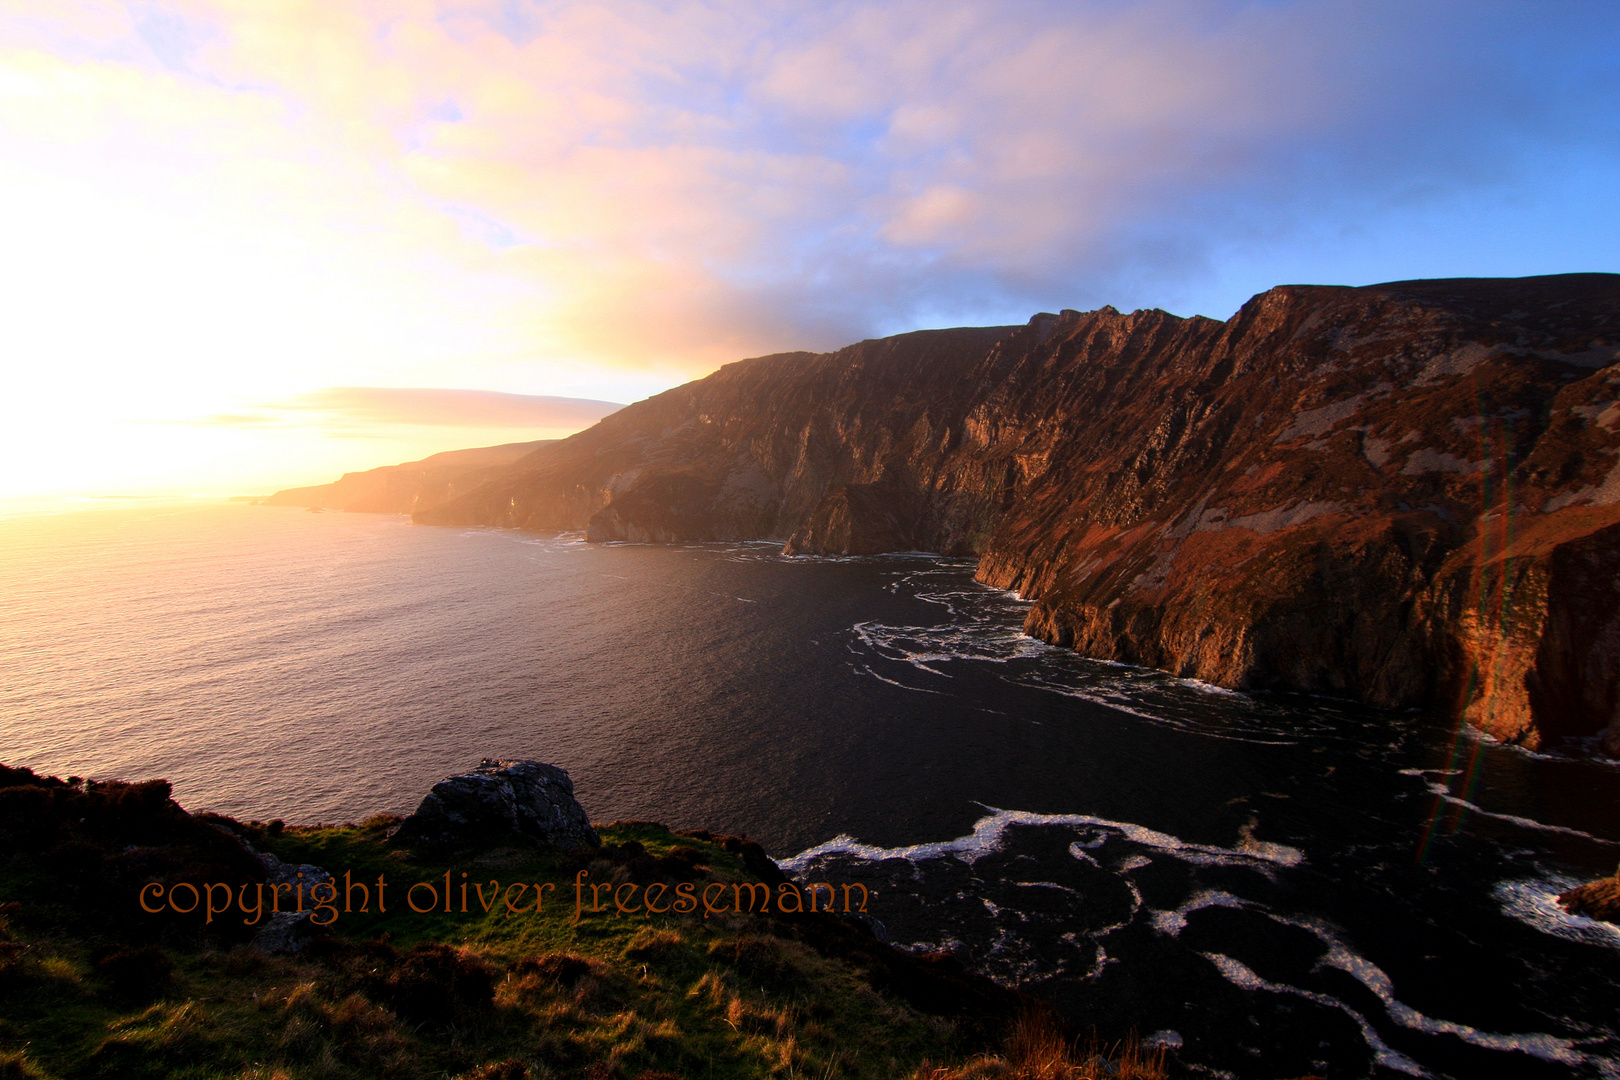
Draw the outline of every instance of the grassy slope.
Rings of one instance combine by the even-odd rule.
[[[721,845],[636,823],[607,826],[595,862],[506,848],[450,862],[418,861],[383,844],[384,818],[358,826],[244,830],[255,845],[288,861],[352,871],[356,880],[390,879],[388,914],[341,915],[327,940],[292,956],[269,956],[184,929],[167,929],[160,944],[174,971],[165,983],[162,957],[138,953],[133,977],[103,959],[117,941],[68,919],[29,920],[23,907],[9,909],[0,954],[0,1080],[12,1077],[472,1077],[731,1078],[771,1076],[872,1077],[1068,1074],[1044,1067],[1068,1061],[1064,1046],[1039,1023],[1011,1027],[1008,1015],[964,1017],[961,998],[941,1009],[940,985],[889,962],[890,951],[832,919],[793,920],[754,915],[615,917],[605,912],[574,922],[573,873],[584,864],[595,881],[630,879],[629,858],[682,857],[708,880],[749,880],[741,859]],[[398,883],[441,878],[447,869],[455,880],[556,882],[541,913],[508,916],[502,908],[420,914],[406,910]],[[52,877],[14,856],[0,876],[0,899],[36,899]],[[1013,1062],[987,1054],[1010,1030]]]

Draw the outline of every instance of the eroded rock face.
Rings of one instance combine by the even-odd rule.
[[[435,784],[414,813],[389,832],[391,841],[412,846],[454,848],[486,845],[496,841],[516,838],[561,851],[601,845],[574,793],[572,781],[565,770],[539,761],[485,759],[478,767],[465,774],[449,777]]]
[[[415,520],[586,531],[591,540],[677,541],[779,539],[788,553],[868,553],[914,549],[980,557],[979,578],[1034,601],[1025,630],[1100,658],[1147,665],[1227,687],[1321,692],[1388,706],[1442,707],[1502,739],[1533,747],[1549,736],[1600,734],[1620,751],[1620,275],[1406,282],[1360,288],[1285,286],[1256,297],[1226,323],[1153,311],[1040,314],[1023,327],[931,331],[866,342],[827,355],[789,354],[741,362],[610,416],[594,428],[529,455],[502,477]]]

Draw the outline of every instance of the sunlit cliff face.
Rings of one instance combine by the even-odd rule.
[[[581,422],[393,421],[307,403],[329,387],[449,387],[628,402],[751,354],[841,344],[921,325],[1021,322],[1037,308],[1160,306],[1224,317],[1250,294],[1291,279],[1358,283],[1407,277],[1606,269],[1620,231],[1613,202],[1617,13],[1599,4],[1551,15],[1512,4],[1315,4],[886,2],[829,5],[453,2],[255,4],[218,0],[12,0],[0,14],[0,297],[8,462],[0,492],[258,490],[452,448],[564,434]]]

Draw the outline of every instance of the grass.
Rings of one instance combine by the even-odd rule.
[[[297,828],[232,823],[257,847],[293,864],[312,863],[356,883],[387,879],[387,910],[339,912],[328,933],[292,955],[266,955],[242,940],[240,910],[207,923],[73,918],[70,905],[33,904],[62,872],[63,848],[0,863],[0,900],[22,901],[0,907],[0,1080],[170,1077],[185,1080],[302,1080],[354,1078],[521,1080],[569,1076],[609,1080],[908,1077],[932,1080],[1163,1076],[1162,1063],[1127,1046],[1079,1051],[1039,1009],[1014,1024],[1020,998],[942,966],[909,959],[835,917],[744,914],[578,912],[573,887],[579,873],[626,896],[655,880],[689,880],[697,889],[751,882],[749,849],[732,839],[678,834],[645,822],[601,826],[603,849],[565,856],[511,847],[433,859],[385,844],[390,818],[350,826]],[[537,886],[551,885],[541,910],[511,914],[492,889],[526,883],[515,906],[526,909]],[[437,883],[434,910],[415,912],[404,903],[407,884]],[[443,911],[444,875],[449,874],[452,911]]]

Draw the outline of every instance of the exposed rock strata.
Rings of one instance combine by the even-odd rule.
[[[406,514],[434,507],[471,491],[503,473],[506,467],[555,440],[541,440],[439,453],[417,461],[346,474],[333,483],[279,491],[265,500],[266,504],[364,512]]]
[[[1227,322],[1148,311],[1039,314],[1023,327],[929,331],[861,343],[828,355],[787,354],[745,361],[611,415],[593,428],[535,452],[477,490],[415,517],[419,522],[586,530],[589,539],[663,542],[775,538],[791,553],[927,550],[980,557],[979,578],[1033,600],[1027,632],[1096,657],[1141,664],[1230,687],[1279,689],[1353,697],[1381,705],[1445,707],[1504,740],[1535,746],[1548,736],[1603,734],[1612,753],[1620,751],[1620,276],[1590,274],[1507,280],[1416,281],[1360,288],[1285,286],[1255,297]]]
[[[437,782],[415,811],[388,834],[393,842],[414,846],[452,848],[480,847],[501,839],[518,838],[560,851],[599,846],[601,842],[573,793],[573,783],[564,769],[537,761],[484,759],[475,770]]]

